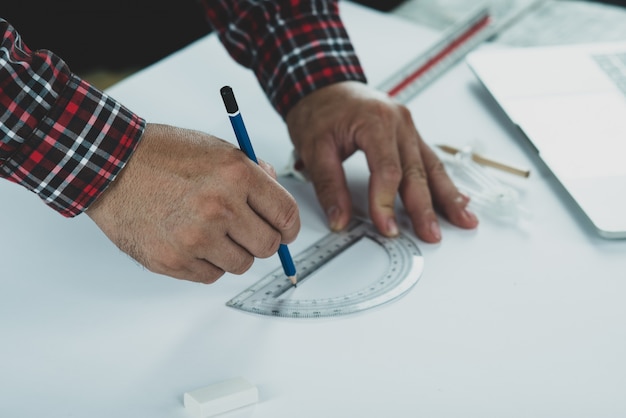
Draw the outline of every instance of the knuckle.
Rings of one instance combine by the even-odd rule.
[[[322,195],[332,193],[335,187],[336,180],[327,176],[315,176],[313,179],[315,188],[318,194]]]
[[[201,233],[196,229],[190,228],[180,233],[176,234],[176,240],[179,246],[186,251],[197,248],[201,245],[204,240],[204,238]]]
[[[372,126],[376,126],[379,130],[383,127],[387,126],[391,126],[393,122],[397,117],[386,102],[377,100],[371,102],[368,111],[370,117],[368,119],[369,123],[367,125],[368,129],[372,129]]]
[[[184,259],[173,254],[169,253],[164,253],[166,254],[161,254],[157,257],[153,259],[150,263],[145,266],[149,271],[160,274],[165,274],[169,275],[174,276],[185,269],[186,263]]]
[[[410,110],[403,104],[386,100],[375,100],[371,102],[370,111],[378,118],[384,122],[391,124],[399,118],[405,122],[412,122],[412,115]]]
[[[249,255],[248,256],[244,256],[239,258],[230,271],[233,274],[240,275],[246,272],[246,271],[250,269],[254,261],[254,257],[253,257]]]
[[[401,118],[407,123],[413,123],[411,111],[405,106],[403,105],[398,105],[397,108]]]
[[[274,233],[263,242],[263,245],[254,256],[261,258],[268,258],[276,253],[281,243],[281,235],[277,233]]]
[[[168,241],[170,244],[178,253],[185,254],[193,253],[197,249],[206,247],[211,238],[216,236],[217,232],[211,235],[207,234],[206,228],[199,227],[195,222],[191,224],[181,225],[177,226],[170,231],[168,235]]]
[[[275,225],[281,232],[293,229],[295,226],[299,225],[299,209],[295,200],[293,197],[289,196],[286,204],[282,207],[277,219],[276,220]]]
[[[221,177],[229,184],[236,186],[235,185],[249,182],[252,175],[254,165],[250,161],[241,150],[234,148],[230,152],[226,154],[220,162]]]
[[[196,281],[207,284],[212,284],[214,283],[225,274],[225,271],[221,270],[222,269],[215,268],[208,274],[203,274],[198,277]]]
[[[422,165],[415,164],[405,168],[403,174],[403,180],[410,182],[414,182],[427,183],[427,174]]]
[[[380,100],[375,100],[371,102],[371,109],[375,114],[384,119],[389,118],[390,113],[388,104],[384,101]]]
[[[224,196],[218,195],[205,199],[202,205],[201,213],[207,223],[229,221],[233,220],[235,216],[235,213],[229,201]]]
[[[438,159],[436,159],[429,167],[429,172],[435,175],[439,175],[443,174],[447,175],[446,168],[445,170],[445,165]]]
[[[248,163],[249,159],[242,150],[234,146],[230,150],[230,152],[226,154],[226,158],[224,158],[223,163],[225,167],[236,172],[240,172],[247,167],[246,161]]]
[[[389,159],[386,159],[379,164],[378,171],[377,175],[385,182],[395,183],[399,183],[403,177],[403,171],[401,167],[396,162]]]

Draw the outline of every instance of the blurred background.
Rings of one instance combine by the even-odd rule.
[[[210,29],[204,18],[202,7],[194,0],[109,0],[105,1],[65,0],[5,0],[0,8],[0,16],[15,26],[28,46],[33,49],[49,49],[63,58],[74,72],[101,88],[106,88],[120,79],[160,59],[209,33]],[[394,13],[438,30],[452,24],[467,10],[477,5],[476,0],[355,0],[355,2],[386,12]],[[502,13],[532,0],[493,0],[489,2]],[[614,8],[626,6],[626,0],[605,0],[600,3],[615,5]],[[553,0],[549,3],[573,3],[562,0]],[[579,0],[574,3],[595,3]],[[581,25],[575,22],[573,31]]]

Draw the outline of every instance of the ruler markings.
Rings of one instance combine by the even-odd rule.
[[[462,58],[471,50],[494,34],[491,18],[487,7],[482,7],[470,14],[468,18],[453,27],[442,35],[441,40],[379,85],[379,90],[383,91],[400,102],[405,104],[434,80],[448,70],[451,66]]]
[[[393,300],[407,292],[420,278],[423,268],[423,259],[416,245],[405,235],[392,239],[381,236],[370,223],[354,219],[346,231],[339,233],[331,233],[298,255],[294,259],[300,275],[298,286],[305,286],[308,278],[313,277],[315,271],[364,237],[369,238],[380,246],[386,253],[389,259],[389,265],[385,273],[369,282],[361,289],[353,292],[335,296],[312,299],[297,299],[297,288],[293,287],[280,268],[275,270],[227,302],[227,306],[261,315],[301,318],[328,317],[349,314],[372,308]]]

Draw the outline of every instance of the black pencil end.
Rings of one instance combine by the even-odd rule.
[[[230,114],[234,114],[239,110],[232,88],[229,86],[225,86],[220,89],[221,95],[227,111]]]

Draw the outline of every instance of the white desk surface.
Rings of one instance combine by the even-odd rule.
[[[484,217],[477,231],[462,231],[443,222],[444,241],[439,245],[418,244],[425,256],[425,272],[415,287],[403,298],[375,310],[334,319],[294,320],[253,316],[224,306],[226,301],[278,266],[276,257],[259,261],[243,276],[225,276],[211,287],[175,280],[144,271],[115,248],[85,215],[68,221],[42,205],[35,196],[7,182],[0,183],[2,205],[0,251],[0,417],[188,417],[181,400],[184,392],[241,375],[259,387],[260,402],[225,417],[611,417],[626,416],[626,241],[605,241],[591,232],[551,178],[536,165],[464,64],[459,65],[410,104],[418,127],[427,141],[460,145],[480,138],[489,154],[534,169],[530,179],[515,182],[533,219],[515,228]],[[209,37],[111,89],[110,93],[150,120],[202,129],[234,141],[218,90],[225,83],[233,86],[259,156],[282,168],[290,148],[285,128],[266,101],[251,74],[230,61],[214,37]],[[413,55],[411,51],[433,39],[431,33],[342,1],[346,23],[374,86]],[[284,181],[300,202],[303,231],[291,248],[296,254],[327,231],[310,186]],[[367,172],[358,158],[348,164],[356,201],[363,207]]]

